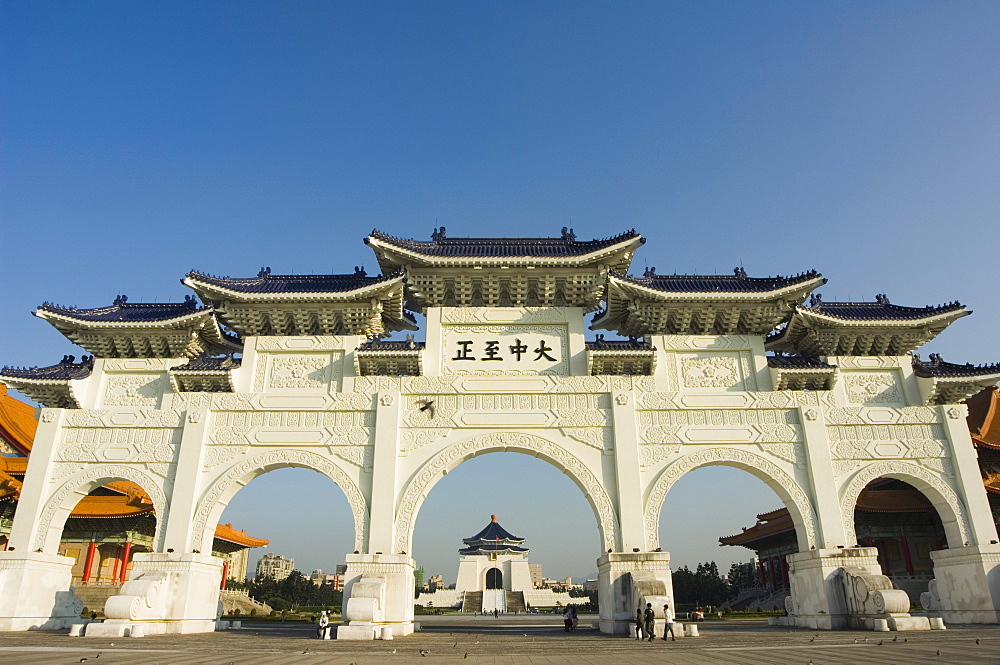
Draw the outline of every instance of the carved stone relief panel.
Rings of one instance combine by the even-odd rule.
[[[327,352],[295,353],[267,353],[267,374],[266,389],[271,391],[328,390],[333,382],[333,391],[339,391],[343,372],[343,352]]]
[[[103,405],[109,407],[130,407],[134,406],[149,407],[155,407],[159,406],[162,394],[170,392],[170,386],[166,375],[162,373],[146,373],[114,374],[108,373],[106,377],[104,391]]]
[[[868,406],[903,406],[905,402],[899,372],[894,370],[864,372],[860,371],[842,371],[840,375],[846,398],[849,404]]]
[[[715,354],[711,355],[695,354],[684,354],[679,356],[681,376],[681,382],[685,388],[699,388],[744,389],[738,354]]]

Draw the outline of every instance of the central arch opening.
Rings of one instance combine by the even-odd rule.
[[[601,551],[601,536],[593,508],[575,482],[552,463],[524,453],[509,451],[490,451],[465,460],[434,484],[418,511],[413,534],[413,550],[417,568],[415,614],[463,613],[469,616],[498,613],[548,612],[553,629],[562,629],[561,612],[570,605],[576,605],[579,611],[597,611],[597,560]],[[424,629],[433,629],[433,624],[424,624]]]

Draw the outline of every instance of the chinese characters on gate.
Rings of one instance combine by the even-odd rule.
[[[522,343],[521,338],[516,338],[513,344],[508,344],[505,349],[498,340],[489,340],[484,342],[481,348],[477,349],[472,340],[456,340],[457,350],[451,361],[495,361],[514,360],[518,362],[523,360],[556,362],[558,359],[549,354],[555,350],[546,344],[544,339],[539,340],[538,345],[529,352],[529,345]],[[535,355],[531,358],[531,354]]]

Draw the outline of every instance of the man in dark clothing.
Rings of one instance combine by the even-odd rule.
[[[647,603],[646,608],[643,614],[645,635],[648,635],[648,641],[653,641],[655,638],[655,615],[651,603]]]

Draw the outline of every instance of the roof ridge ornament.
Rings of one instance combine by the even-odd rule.
[[[651,266],[653,267],[649,267],[644,271],[643,276],[644,279],[652,279],[657,277],[656,270],[656,266]]]
[[[440,228],[436,227],[435,228],[431,235],[431,240],[437,242],[446,239],[446,226],[441,226]]]
[[[122,294],[118,294],[116,298],[113,302],[113,306],[117,306],[119,307],[123,306],[127,303],[128,299],[127,295]]]
[[[258,278],[263,279],[267,279],[271,274],[271,269],[268,265],[267,267],[262,267],[258,273]]]
[[[576,238],[574,230],[565,226],[561,230],[561,239],[568,242],[575,242]]]
[[[809,309],[820,310],[823,303],[822,300],[822,295],[819,293],[815,293],[810,296],[809,305]]]
[[[882,293],[883,294],[876,294],[875,299],[876,303],[883,305],[889,305],[890,302],[886,294]]]
[[[739,267],[734,268],[734,273],[735,277],[742,279],[747,279],[747,274],[745,270],[742,266],[737,266]]]

